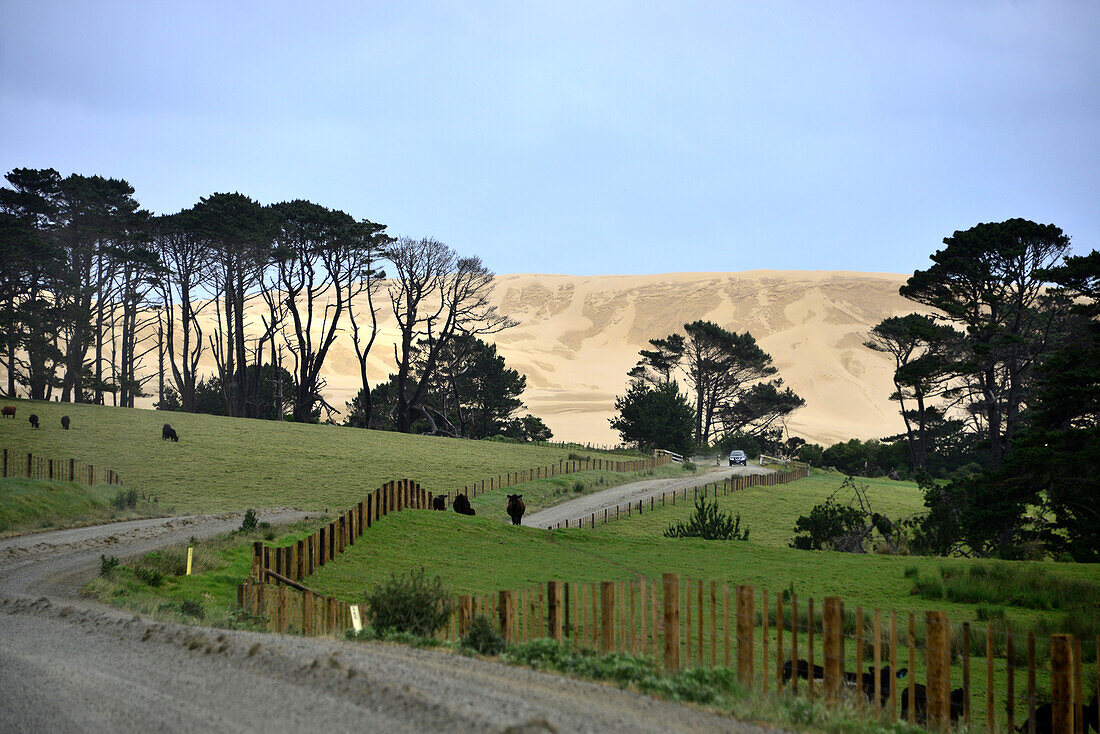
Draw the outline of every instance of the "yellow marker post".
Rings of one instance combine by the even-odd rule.
[[[192,567],[193,551],[193,547],[189,547],[187,553],[186,575],[191,575]]]
[[[359,606],[356,604],[352,604],[350,608],[351,619],[353,627],[356,633],[362,632],[362,624]]]

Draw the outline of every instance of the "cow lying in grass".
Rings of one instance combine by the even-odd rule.
[[[456,496],[456,497],[452,504],[453,508],[457,513],[472,516],[476,514],[474,509],[470,505],[468,497],[464,494],[461,494]]]

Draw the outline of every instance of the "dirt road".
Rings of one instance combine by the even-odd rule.
[[[100,553],[124,558],[166,544],[219,533],[239,525],[240,514],[138,521],[0,540],[0,719],[6,732],[283,732],[360,730],[394,732],[697,732],[732,731],[763,734],[765,729],[701,710],[595,684],[447,653],[396,646],[201,628],[162,623],[74,598],[80,585],[98,571]],[[300,513],[285,511],[261,515],[264,520],[290,519]]]
[[[646,480],[618,486],[585,496],[524,516],[521,523],[526,526],[543,528],[552,527],[568,519],[571,523],[590,517],[592,513],[602,513],[604,509],[640,500],[648,501],[650,497],[658,497],[664,492],[678,491],[717,482],[732,476],[773,473],[754,464],[750,466],[714,467],[697,475],[683,479],[660,479]]]

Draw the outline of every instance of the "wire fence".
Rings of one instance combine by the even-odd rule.
[[[94,465],[71,458],[65,459],[55,459],[38,456],[28,453],[17,452],[4,448],[0,461],[0,476],[7,478],[27,478],[41,480],[68,481],[91,486],[99,484],[122,485],[122,480],[114,470],[94,467]]]

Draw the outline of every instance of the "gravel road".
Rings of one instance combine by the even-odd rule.
[[[239,525],[240,513],[137,521],[0,540],[0,730],[16,732],[283,732],[359,730],[393,732],[738,732],[758,734],[775,730],[747,724],[698,708],[671,703],[618,689],[444,652],[381,644],[221,630],[162,623],[76,598],[78,586],[97,572],[100,553],[128,557],[164,545],[219,533]],[[260,518],[279,522],[302,514],[287,510],[264,513]]]
[[[603,509],[660,496],[664,492],[680,491],[723,480],[732,476],[773,473],[773,470],[751,466],[713,467],[701,474],[683,479],[652,479],[618,486],[577,498],[544,510],[525,515],[522,521],[522,525],[543,528],[552,527],[568,519],[571,523],[590,517],[592,513],[602,513]]]

